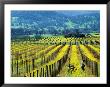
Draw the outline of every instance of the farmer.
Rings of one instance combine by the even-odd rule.
[[[68,68],[69,66],[68,72],[71,71],[71,73],[77,69],[74,68],[77,68],[73,65],[69,64]]]
[[[81,67],[83,71],[85,70],[85,66],[84,62],[86,60],[81,61]]]

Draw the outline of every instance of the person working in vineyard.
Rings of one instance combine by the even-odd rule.
[[[85,63],[84,65],[85,60],[81,61],[81,67],[84,72],[85,69]]]
[[[75,66],[70,64],[69,64],[68,68],[69,66],[68,72],[72,72],[71,73],[76,70],[77,70]]]

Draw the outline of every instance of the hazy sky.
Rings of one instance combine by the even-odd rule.
[[[50,12],[56,12],[62,14],[64,14],[70,16],[70,15],[73,16],[85,14],[98,13],[100,14],[100,11],[98,10],[61,10],[63,11],[59,10],[61,11],[56,10],[52,11],[40,11],[43,12],[43,13],[46,12],[44,13],[48,12],[52,13]],[[31,14],[32,13],[37,14],[37,12],[40,12],[36,10],[37,11],[27,10],[28,11],[24,10],[25,11],[21,10],[23,11],[17,10],[19,11],[12,11],[12,13],[13,15],[17,13],[17,14],[21,14],[26,12],[27,13]],[[42,14],[42,13],[41,12],[41,14]]]

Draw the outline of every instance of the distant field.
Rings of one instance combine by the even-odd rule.
[[[51,37],[44,36],[43,38],[38,40],[34,39],[32,40],[16,41],[12,41],[11,44],[11,76],[14,77],[99,77],[100,75],[100,38],[98,37],[91,37],[75,38],[73,37],[65,38],[62,36]]]

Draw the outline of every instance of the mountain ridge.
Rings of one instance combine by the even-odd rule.
[[[73,32],[74,32],[75,29],[79,29],[79,32],[84,33],[98,32],[99,34],[100,30],[100,13],[98,11],[89,13],[80,14],[76,16],[72,16],[70,14],[72,14],[67,11],[66,10],[64,15],[61,11],[56,12],[58,11],[12,11],[11,14],[11,27],[13,35],[17,35],[17,33],[18,33],[22,35],[22,33],[27,35],[27,31],[29,35],[30,34],[61,34],[61,35],[66,33]],[[19,29],[21,31],[20,33],[15,29]],[[69,14],[70,15],[70,16],[66,15],[65,14]],[[65,32],[66,31],[68,32]]]

